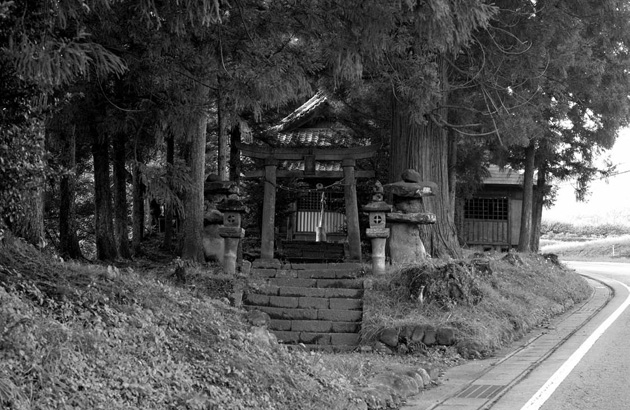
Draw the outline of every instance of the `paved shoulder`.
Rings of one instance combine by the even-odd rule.
[[[410,410],[469,410],[488,409],[514,386],[521,381],[559,348],[604,308],[613,295],[612,289],[600,281],[587,278],[594,290],[591,298],[556,319],[546,328],[531,332],[526,339],[516,343],[511,347],[498,353],[496,357],[490,359],[471,361],[463,365],[448,369],[443,378],[443,384],[433,389],[423,391],[420,395],[409,398],[406,405],[401,409]]]

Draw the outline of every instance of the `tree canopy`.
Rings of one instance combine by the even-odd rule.
[[[454,222],[456,173],[481,176],[481,166],[494,162],[537,172],[541,188],[549,178],[577,177],[581,194],[598,170],[592,165],[596,154],[614,143],[618,130],[630,121],[628,66],[630,8],[623,0],[547,1],[528,2],[469,0],[396,1],[324,0],[304,2],[248,0],[220,1],[215,0],[166,2],[118,0],[0,1],[1,151],[2,209],[6,224],[18,213],[31,222],[42,217],[21,199],[41,185],[42,177],[52,182],[81,177],[85,168],[94,174],[97,203],[94,219],[106,221],[95,228],[97,238],[112,245],[101,249],[103,258],[127,257],[127,186],[132,183],[133,241],[141,240],[148,217],[142,204],[149,200],[169,209],[180,203],[183,258],[201,261],[200,237],[203,226],[203,186],[210,169],[225,179],[229,176],[230,136],[243,135],[268,141],[267,127],[321,87],[338,94],[357,110],[380,118],[355,120],[361,127],[379,122],[379,136],[389,154],[389,180],[396,180],[403,169],[416,168],[424,179],[438,183],[439,194],[425,205],[439,217],[435,227],[422,232],[434,256],[460,255]],[[88,145],[93,155],[63,156],[63,175],[47,170],[51,150],[74,150]],[[524,210],[541,205],[547,193],[533,200],[533,181],[528,181]],[[526,214],[523,226],[536,222],[540,215]],[[457,146],[479,155],[461,155],[457,166]],[[74,183],[62,189],[72,203]],[[206,154],[218,159],[207,163]],[[65,126],[73,132],[57,132]],[[114,218],[116,229],[107,227]]]

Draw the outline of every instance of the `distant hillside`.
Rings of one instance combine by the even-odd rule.
[[[605,238],[590,240],[569,240],[560,238],[554,239],[542,239],[540,252],[544,253],[552,253],[556,254],[564,259],[591,259],[596,258],[600,260],[630,261],[630,235],[624,235],[622,236]]]

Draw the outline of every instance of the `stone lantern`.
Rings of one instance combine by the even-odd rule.
[[[392,198],[394,212],[388,213],[386,217],[391,230],[391,235],[389,243],[389,251],[392,264],[401,265],[417,263],[426,258],[426,251],[420,236],[419,225],[436,223],[436,214],[424,211],[423,197],[434,196],[437,191],[437,185],[432,182],[422,181],[418,172],[410,169],[403,172],[400,181],[385,185],[384,189],[387,195]]]
[[[386,214],[392,211],[392,206],[383,201],[383,186],[377,181],[374,187],[374,193],[371,202],[361,209],[368,214],[369,227],[366,230],[366,236],[371,239],[372,249],[372,269],[374,274],[382,274],[386,273],[385,256],[386,241],[389,236],[390,230],[386,226]]]
[[[223,263],[224,269],[227,274],[232,274],[236,273],[236,267],[238,247],[240,241],[244,236],[245,230],[241,227],[242,215],[248,211],[248,208],[238,199],[236,195],[230,195],[226,202],[218,205],[217,207],[223,214],[224,219],[223,226],[219,228],[219,234],[224,240],[224,252]]]

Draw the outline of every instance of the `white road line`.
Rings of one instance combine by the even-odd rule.
[[[524,406],[520,410],[538,410],[554,392],[600,337],[624,311],[630,304],[630,294],[620,307],[600,325],[566,361]],[[625,287],[630,293],[630,288],[626,285],[618,281],[616,282]]]

